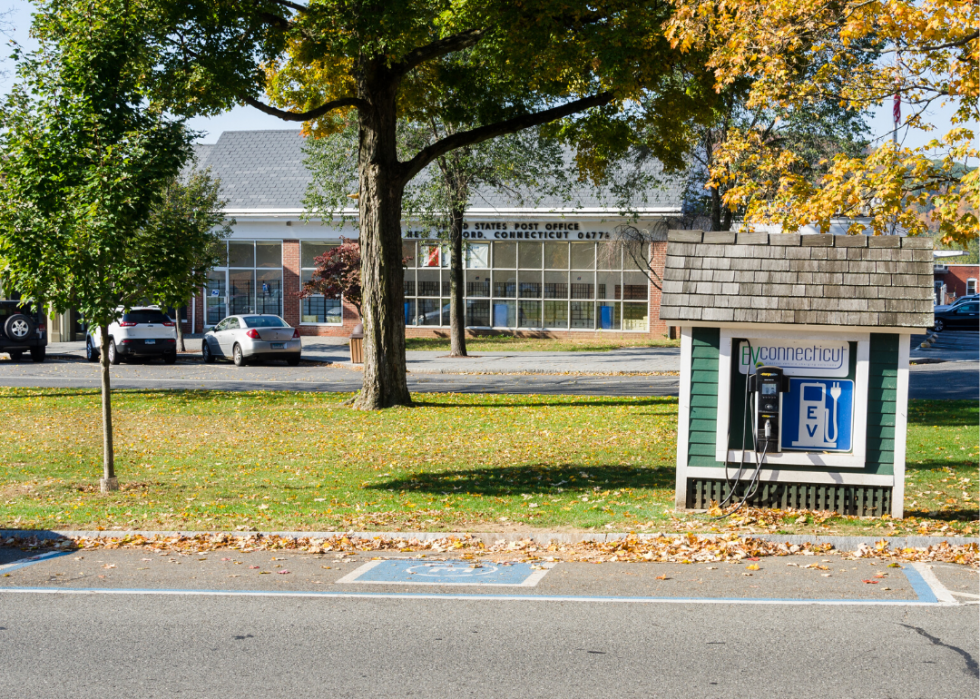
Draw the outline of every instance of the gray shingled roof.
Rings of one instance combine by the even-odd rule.
[[[672,321],[737,322],[917,328],[933,326],[932,239],[926,238],[851,236],[679,231],[669,232],[660,318]]]
[[[302,209],[304,196],[311,176],[304,165],[303,138],[299,130],[266,130],[262,131],[225,131],[214,145],[196,147],[197,167],[210,167],[214,176],[220,178],[222,194],[228,201],[227,208],[236,211],[262,209]],[[680,210],[684,183],[680,178],[668,179],[666,190],[649,192],[644,208],[666,208]],[[583,187],[581,191],[573,193],[572,203],[546,197],[533,204],[538,209],[611,206],[600,201],[593,190]],[[508,209],[521,207],[521,201],[496,190],[477,190],[471,200],[471,208],[481,209],[490,208]],[[660,167],[654,163],[650,167]]]

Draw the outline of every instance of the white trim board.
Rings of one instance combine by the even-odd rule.
[[[681,327],[681,355],[680,386],[678,406],[678,429],[675,486],[675,508],[686,509],[686,488],[690,431],[690,417],[693,339],[691,327]]]
[[[871,487],[884,486],[893,486],[894,476],[887,475],[841,472],[814,472],[765,468],[760,471],[760,483],[809,483],[817,485],[847,485]],[[701,467],[687,466],[687,479],[725,479],[725,469],[716,467]],[[749,459],[739,481],[749,481],[753,476],[756,463]],[[728,467],[728,478],[734,481],[738,468],[737,459],[735,464]]]
[[[870,333],[849,331],[833,333],[823,333],[775,329],[762,332],[741,326],[734,328],[720,328],[718,379],[718,398],[715,459],[721,462],[741,459],[741,450],[726,450],[729,431],[729,414],[733,339],[747,337],[752,339],[819,340],[857,342],[854,402],[854,423],[852,433],[852,453],[784,452],[766,455],[764,463],[775,466],[790,465],[861,469],[865,467],[867,411],[859,408],[867,405],[868,394]],[[754,465],[757,457],[754,451],[746,451],[746,459]],[[683,387],[684,378],[682,373],[681,379]]]
[[[703,327],[727,329],[735,329],[742,333],[751,332],[794,333],[787,328],[801,328],[796,334],[815,339],[819,333],[824,333],[837,339],[843,334],[853,333],[898,334],[920,334],[932,331],[932,327],[848,326],[793,324],[747,323],[719,321],[709,321],[662,319],[670,325],[679,325],[683,327]]]
[[[901,520],[904,516],[904,493],[905,479],[909,376],[910,335],[899,335],[898,372],[897,379],[894,448],[893,455],[893,477],[892,508],[891,517]]]

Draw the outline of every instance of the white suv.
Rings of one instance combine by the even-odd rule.
[[[108,357],[110,364],[118,364],[123,357],[140,356],[161,356],[166,364],[173,364],[176,360],[176,324],[157,306],[135,307],[124,313],[122,308],[117,309],[121,316],[109,326],[110,344],[108,348]],[[86,358],[90,361],[98,361],[101,351],[101,335],[98,328],[90,328],[86,338]]]

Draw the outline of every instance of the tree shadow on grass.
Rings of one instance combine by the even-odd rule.
[[[604,399],[593,401],[576,400],[572,401],[540,402],[532,402],[513,400],[505,402],[485,403],[440,403],[416,399],[417,394],[413,394],[413,403],[415,407],[438,408],[442,409],[463,408],[507,408],[540,407],[558,408],[577,407],[627,406],[640,407],[672,407],[676,402],[676,398],[662,397],[640,397],[633,399]],[[560,394],[555,398],[561,398]]]
[[[672,488],[675,483],[675,471],[673,467],[642,468],[623,466],[587,466],[563,465],[559,466],[523,466],[446,471],[432,473],[424,472],[367,486],[368,489],[413,491],[440,494],[450,494],[511,495],[525,493],[557,493],[559,488],[564,491],[620,490],[625,489],[659,489]]]
[[[975,428],[978,424],[978,406],[975,401],[961,400],[911,400],[908,406],[908,419],[909,425],[919,426],[936,427],[971,426]]]

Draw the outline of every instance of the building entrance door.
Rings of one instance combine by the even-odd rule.
[[[224,318],[227,314],[227,270],[211,270],[208,274],[207,286],[205,291],[206,309],[205,326],[214,326]]]

